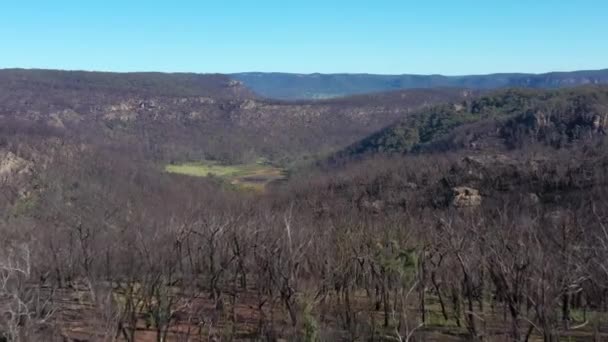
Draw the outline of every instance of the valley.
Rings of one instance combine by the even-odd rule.
[[[3,1],[0,14],[0,342],[608,342],[608,12],[608,1],[450,1],[276,1],[54,1]]]
[[[601,340],[608,338],[607,240],[604,228],[608,221],[606,130],[608,110],[608,87],[600,84],[554,89],[479,89],[449,88],[411,89],[319,100],[265,99],[228,75],[91,73],[83,72],[0,70],[0,232],[0,243],[0,334],[21,334],[32,341],[160,341],[261,340],[351,341],[374,340],[467,341]]]

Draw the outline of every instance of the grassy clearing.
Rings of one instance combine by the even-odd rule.
[[[212,161],[203,161],[199,162],[192,162],[180,164],[172,164],[165,167],[165,172],[198,177],[217,177],[231,184],[240,188],[256,190],[263,190],[267,184],[273,181],[282,179],[285,177],[283,169],[268,164],[268,163],[261,161],[255,163],[232,165],[222,165]]]

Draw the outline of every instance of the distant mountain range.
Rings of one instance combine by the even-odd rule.
[[[506,73],[498,74],[459,76],[425,75],[385,75],[363,74],[301,74],[252,72],[231,74],[230,77],[241,82],[259,95],[264,97],[289,100],[298,99],[321,99],[369,93],[418,88],[453,87],[475,89],[491,89],[513,87],[538,88],[557,88],[593,84],[608,84],[608,69],[599,70],[564,72],[555,72],[540,74]]]

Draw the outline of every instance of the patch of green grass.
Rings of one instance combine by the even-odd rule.
[[[437,296],[432,294],[428,294],[426,298],[425,308],[426,308],[427,321],[427,325],[437,327],[457,327],[456,319],[453,317],[453,313],[450,308],[446,308],[449,316],[446,320],[444,316],[443,317],[439,300]]]
[[[445,319],[441,312],[435,311],[428,311],[427,314],[427,324],[431,326],[438,327],[457,327],[456,321],[452,318],[448,318],[448,320]]]
[[[267,161],[261,159],[254,163],[231,165],[223,165],[213,161],[205,161],[166,165],[165,172],[198,177],[217,177],[231,184],[240,188],[255,190],[263,190],[266,184],[272,181],[284,178],[284,170],[280,168],[270,165]]]
[[[608,321],[608,314],[601,312],[592,310],[588,310],[585,316],[583,309],[577,308],[572,308],[570,312],[570,316],[574,323],[580,323],[585,322],[585,319],[591,323],[601,322]]]
[[[168,165],[165,167],[165,171],[170,173],[174,173],[187,175],[199,177],[206,177],[211,175],[219,177],[225,177],[234,175],[239,172],[239,167],[235,166],[227,166],[219,165],[215,163],[211,162],[194,162],[190,163],[186,163],[177,165]]]

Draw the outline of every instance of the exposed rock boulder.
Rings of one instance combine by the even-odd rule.
[[[22,158],[9,151],[8,152],[0,151],[0,182],[9,182],[16,178],[23,176],[27,176],[31,174],[33,167],[33,163]]]
[[[481,205],[482,199],[481,195],[480,195],[478,190],[469,187],[463,186],[459,186],[461,187],[456,187],[452,189],[453,195],[452,201],[452,205],[459,208],[470,207],[476,207]]]

